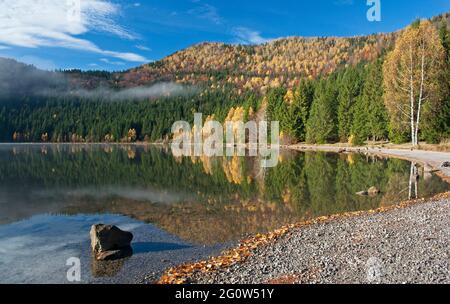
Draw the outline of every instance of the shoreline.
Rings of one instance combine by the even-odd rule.
[[[449,260],[450,227],[447,222],[450,215],[450,192],[421,203],[414,203],[384,212],[371,212],[345,217],[339,217],[326,221],[318,221],[309,225],[294,227],[272,242],[255,248],[244,261],[235,263],[227,268],[215,268],[211,270],[193,272],[186,277],[183,283],[204,284],[377,284],[450,284],[450,278],[448,274]]]
[[[198,283],[203,282],[200,280],[195,280],[195,278],[199,279],[202,275],[206,275],[225,272],[232,267],[238,267],[246,263],[248,259],[254,256],[260,249],[273,247],[279,241],[297,231],[300,235],[303,229],[312,228],[347,220],[358,219],[364,219],[371,216],[382,215],[404,210],[413,207],[426,205],[433,203],[450,202],[450,191],[444,193],[438,194],[431,198],[427,199],[418,199],[400,202],[399,204],[386,207],[382,207],[372,210],[350,212],[321,217],[306,221],[285,226],[281,228],[265,234],[258,234],[245,240],[242,240],[238,246],[229,250],[224,251],[221,255],[199,262],[183,264],[178,266],[167,269],[157,282],[151,282],[158,284],[175,284]],[[218,284],[224,282],[214,282]],[[282,250],[279,254],[283,254]]]
[[[212,273],[223,274],[225,270],[234,269],[234,271],[239,272],[237,265],[247,265],[249,259],[257,258],[263,248],[275,248],[280,241],[285,241],[286,237],[291,236],[298,237],[302,235],[303,229],[315,229],[323,225],[329,225],[337,222],[354,219],[364,221],[371,216],[382,214],[402,214],[402,210],[419,205],[427,205],[440,202],[447,203],[450,198],[450,191],[426,200],[422,199],[403,202],[395,206],[366,211],[362,211],[326,216],[304,222],[289,225],[265,234],[259,234],[241,242],[238,247],[230,249],[218,256],[210,258],[209,260],[176,266],[166,270],[157,283],[167,284],[178,283],[192,283],[205,282],[200,274],[204,274],[206,278],[211,278]],[[445,181],[450,182],[450,173],[449,168],[441,168],[442,162],[450,160],[450,153],[433,151],[362,147],[343,147],[327,145],[316,146],[312,145],[297,144],[298,145],[284,146],[280,148],[298,151],[320,151],[336,153],[358,153],[403,159],[421,164],[432,172],[441,176]],[[140,146],[164,146],[164,144],[138,143],[77,143],[84,146],[97,145]],[[20,145],[75,145],[71,143],[24,143]],[[296,279],[287,275],[272,279],[282,282]],[[155,277],[147,276],[143,281],[149,283],[154,283]],[[226,277],[222,277],[223,281],[211,281],[215,282],[227,282]],[[15,143],[5,143],[2,145],[18,145]]]
[[[395,158],[417,163],[424,167],[428,171],[436,174],[449,184],[450,182],[450,168],[445,168],[441,166],[443,162],[447,161],[450,162],[450,152],[443,152],[424,150],[397,149],[389,148],[363,146],[359,147],[338,146],[328,145],[317,145],[295,144],[291,145],[283,146],[284,148],[296,151],[304,152],[309,151],[317,151],[337,153],[362,153],[384,157]]]
[[[265,248],[275,248],[280,241],[284,241],[295,233],[302,236],[302,229],[313,229],[325,225],[347,220],[365,221],[368,217],[373,216],[391,214],[394,218],[406,210],[419,206],[427,206],[431,204],[446,205],[450,202],[450,192],[445,192],[428,199],[420,199],[402,202],[397,205],[379,208],[374,210],[353,212],[322,217],[308,221],[289,225],[265,234],[259,234],[241,242],[238,247],[229,250],[216,257],[212,257],[206,261],[180,265],[166,270],[164,275],[155,283],[163,284],[208,283],[231,283],[225,278],[233,269],[238,272],[242,265],[246,265],[248,259],[258,257],[258,253]],[[316,146],[297,144],[299,145],[284,146],[283,148],[299,151],[318,151],[338,153],[362,153],[402,159],[418,163],[440,176],[446,182],[450,183],[450,169],[441,167],[442,162],[450,160],[450,153],[430,151],[360,147],[340,147],[323,145]],[[272,283],[282,283],[309,282],[300,280],[294,274],[287,274],[273,279]],[[222,280],[211,279],[214,274],[221,275]],[[263,264],[263,268],[272,266]],[[238,280],[237,283],[246,283]],[[447,212],[450,208],[444,208]],[[279,254],[284,253],[280,250]],[[209,281],[205,278],[209,277]]]

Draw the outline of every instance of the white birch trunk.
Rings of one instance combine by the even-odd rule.
[[[415,130],[415,135],[416,145],[418,145],[418,136],[420,119],[421,109],[423,98],[423,91],[425,75],[425,46],[423,42],[422,46],[422,50],[421,67],[421,78],[420,91],[418,105],[417,114],[417,118]]]
[[[408,194],[408,199],[411,200],[412,198],[412,187],[413,181],[412,183],[413,169],[413,164],[411,163],[410,171],[409,182],[408,191],[409,189]]]
[[[416,142],[415,136],[416,132],[415,133],[414,116],[414,92],[413,71],[413,52],[412,45],[410,45],[410,72],[409,70],[410,76],[410,114],[411,134],[411,139],[413,147],[415,146]]]

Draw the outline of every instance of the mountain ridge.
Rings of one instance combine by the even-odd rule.
[[[237,45],[214,42],[202,42],[176,52],[158,61],[130,69],[114,76],[117,86],[124,87],[131,85],[137,86],[160,81],[173,81],[184,84],[207,84],[210,89],[220,89],[228,85],[234,86],[240,90],[254,90],[264,94],[268,89],[280,86],[291,88],[297,85],[302,78],[315,78],[329,75],[343,66],[356,65],[362,62],[370,62],[377,58],[385,51],[394,46],[396,38],[405,28],[394,32],[348,37],[300,37],[296,36],[280,38],[266,43],[254,45]],[[430,19],[437,27],[445,18],[449,24],[450,13],[444,13]]]
[[[101,87],[109,87],[119,89],[151,85],[160,82],[172,82],[185,85],[193,85],[215,90],[224,90],[231,87],[241,94],[245,91],[251,91],[264,94],[271,88],[282,87],[291,88],[297,86],[301,80],[306,78],[315,79],[322,76],[327,76],[341,68],[371,62],[394,46],[396,38],[405,29],[401,29],[395,32],[348,37],[304,37],[294,36],[281,38],[261,44],[251,45],[228,44],[220,42],[201,42],[175,52],[157,61],[119,72],[69,70],[61,71],[67,78],[69,88],[95,89]],[[445,19],[449,24],[450,12],[429,19],[437,25]]]

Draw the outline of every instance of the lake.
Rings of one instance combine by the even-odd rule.
[[[178,158],[171,155],[170,147],[118,145],[83,145],[1,144],[0,149],[0,283],[67,283],[67,259],[75,257],[81,260],[81,283],[138,282],[146,275],[156,278],[165,268],[185,262],[207,258],[236,243],[247,236],[272,230],[284,225],[314,218],[319,216],[388,206],[410,198],[431,196],[449,189],[449,185],[433,174],[423,172],[422,167],[412,171],[413,164],[407,161],[355,154],[282,151],[276,168],[261,169],[258,157],[188,157]],[[124,260],[109,262],[98,262],[92,259],[89,246],[89,228],[94,223],[114,224],[134,233],[133,256]],[[374,185],[382,191],[378,196],[359,196],[355,193],[367,189]],[[411,171],[419,173],[411,179]]]

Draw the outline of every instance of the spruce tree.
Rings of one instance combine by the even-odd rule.
[[[369,112],[368,109],[368,103],[367,99],[366,99],[361,96],[359,96],[353,108],[353,112],[352,135],[352,144],[359,145],[363,143],[368,138],[370,133],[368,121]]]
[[[383,84],[382,63],[382,59],[378,59],[375,63],[371,64],[367,67],[367,74],[361,96],[356,104],[354,108],[354,119],[352,129],[352,133],[355,139],[356,143],[360,143],[366,139],[370,138],[375,141],[382,138],[386,138],[387,132],[387,115],[383,100]]]
[[[356,68],[348,68],[344,74],[342,78],[341,82],[339,86],[338,109],[338,128],[339,138],[341,142],[347,142],[351,134],[353,118],[353,114],[352,110],[356,102],[357,98],[361,93],[362,84],[363,84],[362,78],[359,72]]]
[[[446,51],[447,71],[447,80],[448,92],[446,100],[445,100],[443,108],[438,118],[437,127],[439,134],[440,139],[449,138],[450,136],[450,31],[448,28],[448,24],[446,20],[443,20],[440,29],[440,38],[443,45]]]
[[[313,81],[303,79],[300,83],[294,95],[294,101],[291,107],[292,111],[292,115],[294,120],[294,124],[293,129],[295,138],[299,141],[306,141],[306,127],[309,116],[310,109],[313,102],[314,96],[314,85]]]
[[[336,81],[335,77],[331,77],[327,80],[321,80],[318,85],[315,92],[314,100],[312,105],[309,120],[308,118],[306,141],[309,143],[318,144],[322,144],[335,141],[337,137],[337,127],[336,122],[337,118],[335,114],[336,110],[335,102],[336,98]]]

